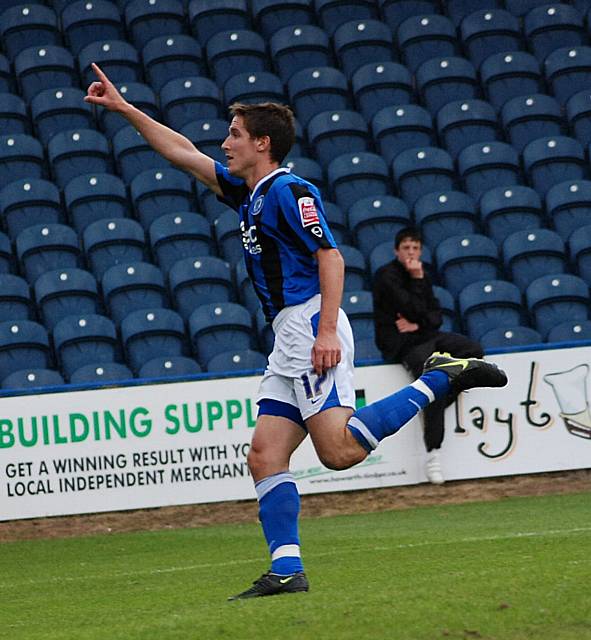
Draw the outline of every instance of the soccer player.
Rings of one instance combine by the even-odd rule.
[[[238,599],[308,591],[308,581],[302,565],[298,528],[300,498],[289,465],[292,454],[309,433],[321,462],[329,468],[342,471],[362,461],[385,438],[393,434],[436,398],[478,386],[498,387],[506,385],[507,377],[493,364],[479,359],[456,359],[437,352],[427,359],[423,373],[415,382],[385,398],[355,411],[353,372],[353,336],[347,317],[340,307],[344,277],[344,263],[326,222],[321,198],[317,188],[280,165],[295,140],[294,115],[289,107],[277,104],[232,105],[228,135],[221,145],[227,159],[226,167],[199,151],[187,138],[157,122],[125,101],[98,66],[92,65],[98,79],[89,86],[85,101],[124,115],[156,151],[178,167],[188,171],[239,213],[245,260],[252,283],[275,333],[275,343],[257,396],[258,414],[248,461],[259,502],[259,516],[271,557],[271,569],[254,582],[253,586],[229,599]]]

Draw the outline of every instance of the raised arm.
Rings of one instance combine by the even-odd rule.
[[[156,121],[126,101],[101,69],[93,62],[92,67],[98,79],[90,85],[84,100],[89,103],[101,106],[109,110],[120,114],[127,119],[130,124],[135,127],[149,144],[159,153],[173,164],[192,174],[200,181],[217,194],[222,194],[216,178],[214,160],[197,149],[190,140],[166,126]]]

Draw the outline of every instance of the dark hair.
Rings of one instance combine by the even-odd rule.
[[[265,103],[251,104],[234,103],[230,105],[229,110],[232,116],[239,116],[243,118],[245,127],[251,137],[258,138],[265,136],[270,136],[270,154],[273,161],[281,163],[295,142],[295,123],[293,111],[288,106],[276,103],[266,102]]]
[[[415,227],[408,226],[410,227],[405,227],[399,231],[397,233],[395,237],[395,248],[398,249],[400,244],[405,240],[409,239],[418,242],[422,244],[422,236],[419,230]]]

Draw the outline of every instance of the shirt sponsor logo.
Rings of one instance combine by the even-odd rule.
[[[306,196],[298,198],[298,207],[302,224],[304,228],[319,223],[318,213],[315,205],[313,197]]]

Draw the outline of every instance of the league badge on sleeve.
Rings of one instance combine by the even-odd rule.
[[[313,197],[308,196],[304,196],[299,198],[297,202],[303,228],[320,223],[318,213]]]

